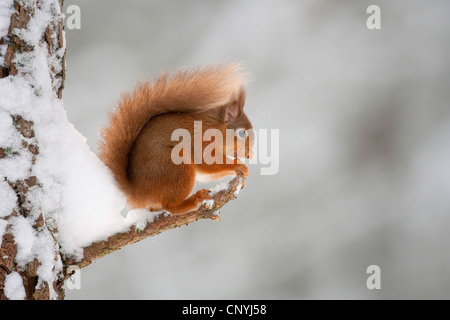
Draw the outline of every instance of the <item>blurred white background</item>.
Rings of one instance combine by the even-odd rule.
[[[123,90],[131,89],[138,80],[155,74],[164,68],[231,60],[246,61],[252,76],[247,98],[246,111],[255,128],[280,129],[280,171],[274,176],[261,176],[259,165],[250,166],[251,174],[238,198],[221,209],[222,222],[201,221],[140,242],[104,257],[81,271],[81,290],[66,290],[67,299],[341,299],[450,298],[450,63],[450,2],[443,0],[352,1],[348,0],[258,1],[169,1],[65,0],[65,7],[75,3],[81,10],[81,30],[67,30],[67,75],[63,97],[69,119],[86,138],[96,152],[100,129]],[[373,3],[381,7],[381,30],[366,29],[367,7]],[[366,268],[374,264],[381,267],[381,290],[368,290]]]

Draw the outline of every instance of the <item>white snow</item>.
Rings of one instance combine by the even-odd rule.
[[[11,214],[13,209],[15,208],[17,199],[15,192],[13,190],[6,181],[2,180],[0,180],[0,197],[1,201],[0,210],[0,218],[7,216]]]
[[[10,18],[12,14],[14,11],[14,0],[3,0],[1,1],[0,2],[0,37],[7,34],[10,23]],[[0,66],[3,62],[3,60],[0,60]],[[0,55],[2,58],[5,54]],[[0,53],[2,53],[1,49]]]
[[[18,155],[2,159],[0,169],[0,176],[8,176],[9,180],[13,181],[26,179],[29,175],[29,171],[31,163],[31,155],[27,152],[23,152]],[[16,150],[13,146],[8,148],[8,150],[16,151],[24,148],[20,147]]]
[[[210,189],[210,193],[213,195],[221,191],[228,189],[230,180],[222,182],[219,183],[215,186]]]
[[[33,249],[35,243],[36,237],[36,232],[32,226],[32,222],[28,219],[22,216],[12,217],[9,221],[12,225],[11,231],[14,235],[14,239],[17,246],[17,254],[15,260],[20,266],[24,267],[28,262],[32,261],[36,253]]]
[[[27,29],[16,29],[12,30],[13,35],[19,36],[28,45],[33,46],[37,46],[41,38],[41,35],[44,34],[46,28],[48,24],[48,22],[51,18],[50,12],[46,10],[36,10],[34,14],[30,19],[27,26]],[[46,5],[48,10],[52,5],[52,1],[44,1],[44,5]]]
[[[239,193],[242,188],[242,178],[238,179],[240,180],[238,185],[237,185],[236,189],[234,193],[235,196],[238,196]]]
[[[3,112],[0,111],[0,132],[2,133],[0,136],[0,147],[4,147],[8,145],[11,141],[15,141],[17,139],[15,139],[19,134],[16,130],[12,130],[13,128],[13,122],[11,117],[7,113]]]
[[[135,209],[129,211],[125,219],[127,226],[135,225],[137,230],[143,230],[146,226],[148,222],[152,222],[153,221],[155,217],[164,212],[165,211],[153,212],[148,211],[150,210],[144,209]]]
[[[8,222],[6,220],[0,219],[0,246],[1,248],[4,233],[5,233],[7,225],[8,225]],[[0,254],[2,254],[1,251]]]
[[[25,293],[25,289],[23,285],[22,277],[16,271],[12,271],[11,273],[6,275],[5,279],[4,288],[4,292],[7,298],[11,300],[24,300],[26,296]]]
[[[214,205],[214,200],[212,199],[207,199],[209,200],[204,200],[203,203],[205,204],[206,208],[211,209]]]

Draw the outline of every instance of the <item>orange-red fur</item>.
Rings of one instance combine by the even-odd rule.
[[[184,69],[174,73],[165,72],[153,81],[140,82],[132,93],[123,94],[115,111],[110,114],[110,124],[102,130],[103,141],[100,146],[100,159],[110,168],[120,188],[126,194],[128,203],[134,208],[164,209],[172,213],[183,213],[197,209],[205,199],[209,199],[208,190],[203,189],[188,198],[194,186],[196,172],[211,175],[214,179],[233,174],[241,174],[248,175],[248,168],[237,160],[230,164],[225,164],[226,153],[243,153],[234,145],[226,145],[225,140],[225,129],[230,128],[241,128],[248,129],[252,126],[243,111],[245,99],[245,74],[240,64],[221,64],[192,69]],[[194,137],[194,121],[202,121],[203,131],[213,127],[223,132],[224,144],[222,149],[224,164],[181,164],[177,165],[172,162],[171,151],[176,142],[171,140],[171,134],[176,129],[185,127]],[[244,156],[249,156],[248,144]],[[203,148],[209,143],[204,141]]]

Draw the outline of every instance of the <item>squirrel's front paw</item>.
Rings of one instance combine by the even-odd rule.
[[[243,164],[239,164],[234,167],[234,172],[235,170],[236,174],[241,176],[248,177],[249,174],[249,170],[247,166]]]
[[[210,190],[206,189],[202,189],[197,191],[195,197],[196,195],[196,201],[197,203],[201,203],[205,200],[213,199],[212,198],[210,194]]]

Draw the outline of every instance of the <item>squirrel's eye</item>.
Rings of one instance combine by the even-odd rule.
[[[238,132],[239,137],[241,137],[242,139],[246,139],[245,138],[247,134],[245,130],[243,129],[239,129]]]

